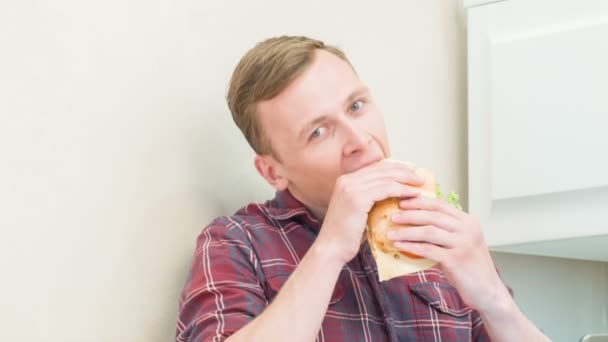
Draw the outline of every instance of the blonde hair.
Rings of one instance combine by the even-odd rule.
[[[254,151],[259,155],[270,154],[278,158],[261,128],[258,120],[256,107],[259,102],[272,99],[282,91],[296,78],[305,71],[312,62],[315,50],[324,50],[333,54],[350,64],[346,56],[339,48],[325,44],[321,41],[301,36],[282,36],[268,39],[259,43],[244,55],[233,72],[227,94],[227,102],[234,121],[239,128]]]

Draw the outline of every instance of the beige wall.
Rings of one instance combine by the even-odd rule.
[[[167,341],[173,337],[178,293],[184,281],[197,234],[215,215],[230,213],[250,200],[262,200],[273,194],[251,168],[252,153],[232,123],[223,99],[230,72],[240,57],[255,41],[276,34],[306,34],[343,46],[385,111],[394,156],[434,169],[444,187],[464,192],[466,175],[464,30],[457,1],[442,0],[373,2],[369,1],[201,1],[117,0],[95,1],[21,1],[0,4],[0,265],[3,274],[0,290],[0,340],[77,341]],[[534,295],[514,269],[506,272],[523,299],[532,301]],[[527,266],[536,267],[542,283],[545,270],[536,258],[525,258]],[[507,269],[523,259],[500,256],[501,264]],[[564,293],[587,303],[591,298],[563,288]],[[573,268],[556,263],[550,277]],[[591,275],[605,266],[582,262]],[[593,280],[581,274],[580,283],[589,285]],[[541,320],[542,307],[529,309]],[[597,307],[591,306],[583,314],[595,315]],[[547,327],[560,327],[558,318]],[[567,304],[577,306],[577,299]]]

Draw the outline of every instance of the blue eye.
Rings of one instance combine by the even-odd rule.
[[[322,135],[325,131],[325,127],[320,127],[316,129],[315,129],[311,135],[311,138],[316,138]]]
[[[356,101],[351,105],[350,110],[353,111],[357,111],[362,108],[363,104],[363,102],[359,100],[360,101]]]

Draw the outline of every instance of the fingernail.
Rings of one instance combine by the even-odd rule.
[[[396,232],[394,231],[390,231],[386,233],[387,238],[390,239],[394,239],[398,236],[396,236]]]

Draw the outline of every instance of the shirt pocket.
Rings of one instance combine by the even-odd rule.
[[[447,284],[435,282],[426,282],[424,283],[417,283],[409,285],[411,291],[428,305],[443,313],[444,313],[453,317],[465,317],[471,313],[472,309],[465,304],[455,288]]]
[[[275,275],[273,276],[267,277],[267,285],[268,291],[267,296],[269,302],[273,300],[276,296],[280,290],[287,281],[290,275]],[[330,300],[329,305],[333,305],[339,302],[344,296],[344,288],[341,282],[339,280],[335,286]]]

